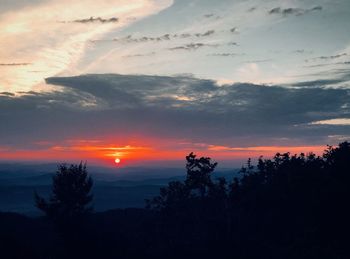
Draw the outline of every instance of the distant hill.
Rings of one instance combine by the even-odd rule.
[[[87,168],[94,181],[94,185],[93,189],[94,195],[94,207],[96,211],[103,211],[116,208],[128,208],[132,207],[139,208],[144,207],[145,203],[144,200],[151,198],[159,194],[159,190],[161,186],[165,186],[168,182],[176,180],[184,180],[186,173],[184,168],[159,168],[136,167],[114,168],[91,166]],[[22,213],[28,215],[39,215],[39,211],[34,206],[33,194],[35,190],[42,195],[47,197],[49,195],[51,188],[52,177],[57,167],[57,164],[30,164],[2,163],[0,166],[0,211]],[[237,173],[238,169],[224,169],[216,171],[213,177],[226,177],[231,180]]]

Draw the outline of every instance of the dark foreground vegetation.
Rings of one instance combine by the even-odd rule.
[[[92,180],[88,177],[85,165],[60,166],[53,181],[52,196],[48,201],[36,193],[35,198],[36,206],[45,212],[46,217],[38,218],[30,218],[16,214],[0,213],[0,258],[279,258],[350,258],[349,244],[350,198],[350,144],[345,142],[336,147],[329,147],[321,157],[311,154],[303,155],[277,154],[271,159],[260,159],[255,167],[249,162],[241,169],[240,177],[229,181],[225,179],[212,179],[211,175],[217,164],[209,158],[198,158],[192,153],[186,157],[187,178],[184,182],[176,181],[161,189],[158,197],[148,201],[146,209],[123,209],[99,213],[92,213],[90,208]]]

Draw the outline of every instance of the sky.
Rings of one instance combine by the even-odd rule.
[[[0,161],[63,161],[86,160],[96,164],[113,165],[115,158],[121,159],[121,165],[167,164],[171,161],[183,160],[190,151],[224,162],[245,160],[249,157],[271,156],[276,152],[322,152],[327,144],[334,145],[350,138],[350,0],[216,0],[84,0],[0,0]]]

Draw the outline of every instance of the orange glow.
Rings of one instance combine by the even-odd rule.
[[[273,156],[278,152],[282,153],[287,152],[294,154],[314,152],[319,155],[325,150],[326,146],[266,146],[244,147],[235,147],[215,145],[211,145],[203,143],[193,143],[189,142],[141,139],[133,140],[127,140],[128,144],[124,142],[122,145],[117,145],[107,144],[103,141],[98,140],[69,140],[62,142],[58,146],[50,142],[41,141],[34,145],[37,149],[26,150],[7,147],[0,147],[0,156],[2,160],[53,161],[57,162],[82,161],[86,161],[89,163],[107,165],[111,166],[115,165],[132,166],[136,164],[141,165],[144,163],[154,163],[151,161],[183,161],[186,155],[193,151],[199,156],[208,156],[218,161],[245,160],[248,158],[257,158],[261,155],[268,158]],[[111,140],[110,143],[115,142]]]

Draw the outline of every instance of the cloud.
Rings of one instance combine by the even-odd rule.
[[[88,49],[90,40],[123,28],[133,23],[126,18],[132,16],[138,19],[156,13],[171,4],[171,0],[136,0],[131,3],[127,0],[102,0],[97,3],[95,0],[84,0],[84,2],[73,0],[50,1],[42,0],[21,0],[23,4],[16,3],[19,1],[11,1],[10,5],[14,7],[12,11],[1,13],[0,26],[0,40],[2,48],[0,51],[1,61],[4,64],[0,70],[0,84],[1,90],[14,92],[35,89],[48,90],[43,84],[44,78],[63,73],[73,73],[80,69],[77,65],[87,53],[92,54]],[[29,72],[24,66],[22,68],[17,65],[8,65],[12,63],[25,63],[31,63],[30,71],[36,71],[36,73]],[[86,26],[87,23],[105,24],[105,26]],[[100,16],[88,18],[92,14],[97,14]],[[62,23],[57,21],[73,21],[70,23]],[[120,22],[116,22],[116,17],[120,18]],[[76,19],[81,17],[89,19]]]
[[[148,53],[140,54],[136,54],[121,56],[124,58],[130,58],[145,57],[153,56],[157,53],[155,52],[152,52]]]
[[[276,14],[277,14],[285,16],[292,15],[298,16],[306,14],[312,12],[324,10],[322,6],[316,6],[314,7],[309,9],[295,8],[285,8],[277,7],[272,9],[267,13],[271,15]]]
[[[214,16],[214,14],[212,13],[208,14],[203,15],[203,17],[208,18],[210,18]]]
[[[297,50],[292,51],[292,53],[301,54],[311,54],[314,52],[310,50],[301,49],[297,49]]]
[[[313,58],[313,60],[330,60],[337,59],[342,57],[347,56],[347,53],[341,53],[341,54],[326,56],[322,56]]]
[[[31,63],[0,63],[0,66],[27,66],[33,64]]]
[[[298,87],[310,87],[323,88],[327,87],[340,88],[348,87],[348,84],[350,80],[350,69],[346,68],[335,68],[337,69],[332,69],[326,70],[311,74],[307,74],[303,76],[310,77],[308,76],[315,77],[324,77],[321,79],[312,80],[306,81],[302,81],[295,83],[294,83],[289,86]]]
[[[323,7],[321,6],[316,6],[308,10],[313,11],[319,11],[323,10]]]
[[[311,65],[303,66],[306,67],[310,68],[319,67],[325,67],[329,66],[342,65],[350,65],[350,61],[347,61],[343,62],[338,62],[330,63],[326,63]]]
[[[186,33],[176,34],[178,33],[173,34],[169,34],[169,33],[157,36],[148,36],[134,37],[133,35],[129,35],[121,38],[116,38],[112,40],[93,40],[92,42],[98,43],[96,42],[112,41],[124,43],[136,43],[151,42],[155,42],[168,41],[180,38],[181,39],[192,38],[196,37],[197,38],[207,37],[211,36],[215,34],[215,30],[208,30],[208,31],[201,33]]]
[[[210,30],[204,33],[196,33],[195,36],[198,37],[206,37],[214,34],[215,32],[215,30]]]
[[[254,7],[252,7],[248,9],[247,12],[253,12],[258,8]]]
[[[15,94],[14,93],[6,92],[0,92],[0,97],[1,95],[6,96],[15,96]]]
[[[206,56],[210,56],[223,57],[233,57],[245,55],[244,53],[211,53],[213,54],[209,54]]]
[[[0,146],[31,146],[31,143],[41,141],[59,142],[68,139],[95,139],[114,138],[127,139],[133,136],[144,136],[159,139],[186,139],[192,142],[211,143],[218,145],[251,145],[249,146],[292,144],[301,143],[306,144],[323,143],[328,140],[328,135],[346,135],[349,129],[330,125],[318,125],[309,123],[337,118],[348,118],[350,113],[349,89],[326,89],[318,87],[303,87],[291,89],[278,86],[269,86],[238,83],[220,86],[214,81],[185,76],[168,77],[159,76],[100,74],[102,75],[85,75],[73,77],[62,77],[48,78],[47,83],[64,86],[63,90],[47,93],[39,93],[33,92],[14,98],[10,95],[0,95],[0,118],[7,122],[0,127]]]
[[[173,51],[178,50],[186,50],[191,51],[196,50],[203,47],[216,47],[220,46],[217,44],[213,44],[199,43],[191,43],[189,44],[185,44],[187,45],[179,46],[170,48],[168,49]]]
[[[156,37],[143,36],[141,37],[135,38],[131,35],[125,36],[127,37],[113,39],[112,41],[122,42],[127,43],[131,43],[146,42],[150,42],[148,41],[155,42],[164,41],[168,41],[170,40],[172,36],[169,34],[166,34]],[[99,40],[95,41],[98,42],[98,41]]]
[[[188,38],[192,37],[192,34],[188,33],[183,33],[181,34],[174,34],[173,37],[176,38],[185,38],[183,39]]]
[[[299,87],[320,87],[333,85],[341,83],[343,83],[348,80],[345,80],[340,78],[338,79],[324,79],[316,80],[301,82],[296,83],[292,84],[292,86]]]
[[[84,19],[80,19],[72,21],[72,22],[77,23],[86,23],[84,24],[93,23],[115,23],[119,22],[119,18],[115,17],[110,18],[106,19],[99,17],[94,18],[92,15],[90,18]]]
[[[321,78],[319,79],[306,81],[302,81],[292,84],[292,86],[311,87],[315,86],[318,87],[337,87],[341,88],[343,87],[347,87],[350,80],[350,69],[345,66],[341,66],[343,67],[338,67],[331,69],[329,69],[314,73],[307,74],[303,75],[307,77]],[[334,65],[337,64],[346,65],[345,62],[338,62],[336,63],[330,63]]]
[[[234,27],[229,30],[231,33],[237,33],[238,32],[238,28],[236,27]]]
[[[336,119],[325,120],[312,122],[309,124],[314,125],[331,125],[346,126],[350,126],[350,118],[334,118]]]

